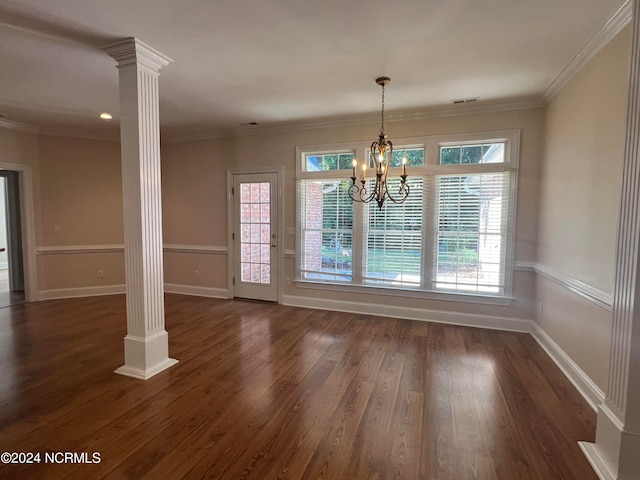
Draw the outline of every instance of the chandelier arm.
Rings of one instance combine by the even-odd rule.
[[[398,192],[399,197],[395,197],[389,192],[388,188],[385,188],[386,195],[393,203],[400,204],[404,202],[408,196],[410,190],[409,185],[405,182],[401,182]]]
[[[349,187],[347,191],[350,198],[354,201],[365,203],[369,203],[375,195],[377,190],[377,184],[369,193],[369,189],[366,187],[366,183],[359,187],[354,182]]]

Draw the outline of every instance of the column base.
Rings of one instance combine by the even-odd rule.
[[[608,468],[603,458],[601,457],[596,444],[588,442],[578,442],[579,447],[580,447],[596,474],[600,480],[616,480],[615,476],[611,472]]]
[[[145,380],[153,376],[175,364],[179,361],[168,357],[168,336],[165,330],[146,338],[132,336],[128,335],[124,337],[125,357],[125,364],[114,371],[114,373]]]
[[[624,426],[613,412],[605,404],[598,408],[596,436],[596,443],[584,442],[578,442],[580,447],[598,476],[602,480],[640,480],[640,440],[640,435],[624,430]]]

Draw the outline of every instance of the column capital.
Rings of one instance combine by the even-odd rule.
[[[141,65],[155,72],[172,62],[170,58],[155,50],[134,37],[129,37],[101,47],[104,51],[118,62],[118,68],[125,66],[136,65]]]

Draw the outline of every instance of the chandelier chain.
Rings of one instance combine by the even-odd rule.
[[[382,99],[381,118],[381,133],[385,132],[384,131],[384,107],[385,103],[384,98],[385,89],[385,85],[383,83],[382,88]]]

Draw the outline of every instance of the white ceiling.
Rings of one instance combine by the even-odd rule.
[[[91,132],[104,135],[117,134],[118,80],[115,62],[99,47],[125,37],[135,37],[174,60],[161,70],[160,85],[161,132],[172,135],[230,129],[254,121],[266,126],[379,112],[380,89],[373,80],[382,74],[393,78],[386,90],[387,111],[419,111],[450,104],[453,99],[478,97],[484,103],[539,98],[624,3],[620,0],[302,0],[0,0],[0,114],[6,119],[39,127],[43,131]],[[109,123],[97,119],[101,111],[113,112],[115,119]]]

